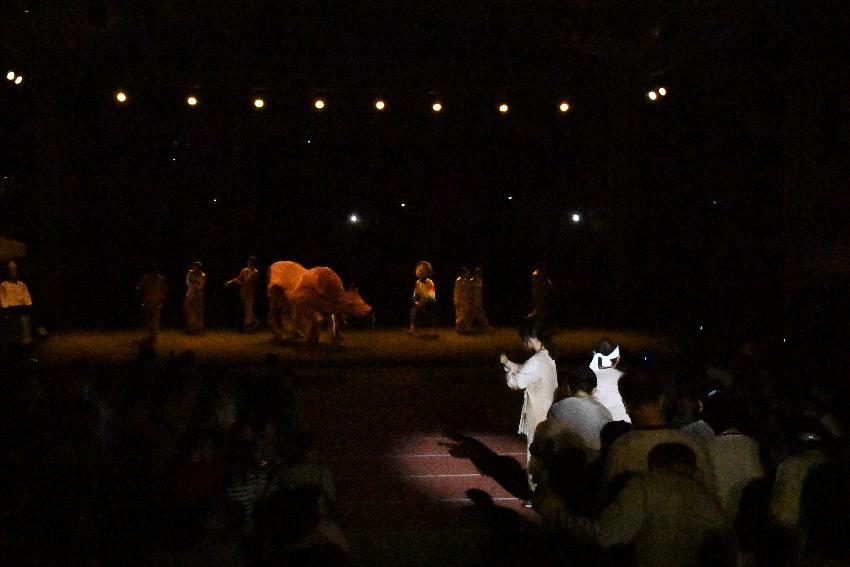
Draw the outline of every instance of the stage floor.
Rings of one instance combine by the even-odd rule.
[[[450,329],[434,329],[429,335],[412,336],[402,329],[353,330],[345,332],[345,341],[338,346],[330,345],[325,335],[318,345],[290,342],[278,343],[266,329],[249,335],[229,330],[212,330],[200,336],[188,336],[181,331],[166,330],[161,333],[156,348],[160,356],[192,350],[202,364],[249,364],[259,362],[267,353],[272,353],[291,366],[400,366],[430,364],[446,365],[459,364],[480,364],[496,361],[501,351],[520,359],[524,358],[516,331],[512,328],[497,328],[491,334],[475,335],[459,335]],[[54,334],[38,347],[36,356],[45,364],[59,366],[94,364],[122,364],[135,359],[143,334],[139,331],[93,331],[71,330]],[[558,330],[555,336],[556,357],[576,360],[589,359],[594,344],[604,336],[620,344],[624,354],[636,357],[646,354],[666,356],[676,352],[676,344],[670,337],[635,331],[587,328]]]

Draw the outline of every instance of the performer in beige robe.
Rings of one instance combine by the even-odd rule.
[[[470,272],[468,268],[463,267],[459,276],[455,281],[453,291],[453,299],[456,317],[455,319],[456,329],[459,333],[465,332],[465,321],[467,313],[469,309],[468,302],[468,293],[467,289]]]
[[[18,266],[14,261],[10,261],[7,266],[7,278],[0,285],[0,312],[4,317],[17,318],[20,326],[20,336],[21,344],[27,345],[32,343],[31,324],[31,314],[32,300],[26,284],[19,280],[19,273]]]
[[[259,273],[255,266],[257,259],[253,256],[249,256],[246,267],[242,269],[240,273],[237,277],[226,282],[225,286],[239,285],[240,289],[240,296],[244,307],[243,328],[246,331],[252,331],[259,326],[259,322],[256,317],[254,309],[254,305],[256,296],[256,289]]]
[[[204,328],[204,294],[206,275],[202,270],[202,263],[197,261],[192,264],[186,276],[187,291],[184,301],[184,310],[186,318],[187,329],[187,333],[192,334],[198,334],[203,332]]]
[[[167,291],[167,284],[164,276],[158,272],[156,266],[152,266],[150,273],[144,275],[136,287],[136,292],[141,294],[142,304],[145,320],[145,326],[147,333],[147,341],[151,343],[156,342],[160,325],[162,308]]]

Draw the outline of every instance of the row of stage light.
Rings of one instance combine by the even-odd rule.
[[[313,108],[317,111],[324,111],[328,106],[327,100],[321,98],[317,98],[312,103]],[[127,104],[130,100],[129,95],[124,91],[117,91],[115,94],[115,99],[118,104]],[[267,105],[266,100],[260,97],[257,97],[252,100],[252,106],[257,110],[261,110],[265,109]],[[200,100],[198,96],[194,95],[186,96],[185,103],[186,105],[193,108],[200,105]],[[386,110],[388,106],[387,102],[381,98],[374,101],[374,109],[380,112]],[[436,113],[442,112],[444,108],[443,102],[436,100],[431,105],[432,111]],[[558,101],[558,109],[564,113],[570,110],[570,105],[566,100]],[[501,113],[506,113],[510,111],[510,106],[506,102],[502,102],[497,105],[497,110]]]
[[[650,91],[646,94],[650,101],[654,102],[667,95],[668,90],[664,87],[660,87]],[[120,90],[115,93],[115,100],[120,105],[127,104],[130,100],[129,95],[124,91]],[[313,108],[317,111],[324,111],[328,106],[327,100],[321,98],[317,98],[312,103]],[[267,105],[266,100],[260,97],[255,97],[252,101],[253,107],[257,110],[261,110],[265,109]],[[200,103],[200,98],[196,95],[190,95],[186,97],[185,102],[191,108],[197,107]],[[381,112],[387,109],[388,105],[386,101],[382,99],[376,99],[373,104],[376,111]],[[557,102],[557,109],[564,114],[572,108],[567,100],[562,100]],[[431,110],[436,113],[442,112],[444,108],[443,103],[439,100],[434,100],[431,105]],[[496,107],[497,111],[503,114],[509,112],[511,106],[506,102],[500,102]]]

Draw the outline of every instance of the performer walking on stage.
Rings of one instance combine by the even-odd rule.
[[[465,322],[467,314],[469,310],[468,291],[470,272],[468,268],[463,267],[460,274],[455,280],[453,292],[453,299],[456,317],[455,322],[457,332],[462,333],[465,331]]]
[[[414,333],[416,329],[416,320],[418,315],[420,315],[428,320],[429,324],[433,324],[433,310],[436,303],[435,287],[434,283],[430,278],[433,273],[432,267],[430,263],[426,261],[421,261],[416,265],[415,272],[417,279],[414,287],[413,302],[410,313],[410,324],[409,333]]]
[[[202,270],[202,263],[196,260],[191,266],[186,277],[187,292],[184,301],[184,310],[186,318],[187,329],[187,333],[192,334],[199,334],[203,332],[204,328],[204,294],[206,275]]]
[[[530,460],[530,447],[533,441],[535,430],[538,424],[546,420],[548,411],[553,401],[554,393],[558,386],[556,366],[545,345],[551,341],[551,337],[542,325],[542,319],[538,317],[525,318],[519,333],[525,347],[535,353],[525,363],[521,364],[510,361],[506,354],[501,354],[500,359],[506,373],[506,382],[511,389],[524,391],[524,400],[518,432],[525,435],[527,440],[527,464]],[[529,487],[534,490],[535,486],[529,475]]]
[[[468,324],[471,330],[482,329],[486,331],[492,330],[486,315],[484,306],[483,293],[484,284],[483,281],[483,273],[481,267],[476,267],[473,272],[467,283],[469,302]]]
[[[160,325],[162,308],[167,291],[167,284],[164,276],[160,274],[157,265],[152,265],[149,273],[145,274],[141,279],[136,287],[136,292],[141,294],[142,306],[145,319],[145,327],[147,331],[147,341],[151,343],[156,343]]]
[[[7,278],[0,285],[0,312],[4,319],[17,320],[20,328],[19,336],[22,345],[28,345],[32,343],[31,328],[31,318],[32,300],[26,284],[19,280],[19,273],[18,266],[13,260],[7,264]]]
[[[259,326],[259,322],[255,316],[254,305],[256,294],[256,286],[259,275],[256,265],[256,257],[250,256],[247,260],[247,265],[241,271],[237,277],[226,282],[225,286],[239,285],[240,289],[240,294],[244,309],[243,328],[246,331],[253,331]]]

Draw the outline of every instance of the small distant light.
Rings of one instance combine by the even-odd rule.
[[[573,213],[571,216],[571,221],[574,223],[579,223],[581,220],[581,215],[578,213]]]
[[[116,100],[120,103],[125,103],[127,100],[127,94],[122,91],[118,91],[115,96]]]
[[[503,113],[507,113],[509,109],[508,105],[504,103],[502,103],[499,107],[499,112]]]
[[[6,75],[7,80],[12,81],[14,81],[16,77],[16,73],[13,71],[9,71]]]
[[[559,110],[562,112],[566,112],[570,109],[570,105],[565,101],[561,102],[559,106]]]
[[[351,214],[349,217],[349,221],[352,223],[356,223],[360,220],[357,214]]]
[[[713,200],[711,201],[712,205],[718,205],[718,201],[717,200]]]
[[[662,96],[666,96],[667,95],[667,91],[666,88],[662,87],[661,86],[658,90],[658,94]]]
[[[309,138],[307,141],[307,144],[311,144],[311,140]]]
[[[703,331],[703,327],[704,329],[703,325],[700,325],[699,327],[699,331]]]
[[[787,338],[784,338],[782,339],[783,343],[787,343]]]
[[[217,198],[213,198],[212,201],[213,203],[217,203]]]
[[[194,96],[191,96],[187,97],[186,101],[189,106],[196,106],[198,102],[198,99]]]
[[[401,205],[399,205],[403,208],[406,207],[406,203],[401,203]]]
[[[442,107],[441,103],[437,102],[435,102],[432,106],[432,110],[435,112],[441,112],[442,108]]]
[[[16,79],[15,77],[14,83],[17,85],[19,85],[22,83],[23,79],[23,77],[19,75]]]
[[[655,91],[649,91],[647,94],[648,98],[653,101],[655,101],[656,100],[658,95],[657,94]]]
[[[375,108],[380,111],[385,109],[385,102],[382,100],[377,100],[375,103]]]
[[[644,362],[648,361],[648,356],[644,355],[642,358]]]
[[[314,107],[318,110],[322,110],[325,106],[325,102],[321,99],[317,99],[314,103]]]
[[[265,103],[263,99],[261,98],[258,98],[254,99],[253,104],[255,108],[260,109],[264,107]]]
[[[508,200],[512,200],[513,197],[512,196],[508,196],[507,198]]]

